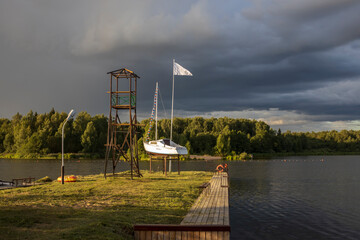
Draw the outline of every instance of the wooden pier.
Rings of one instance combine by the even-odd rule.
[[[172,240],[204,240],[230,240],[229,205],[228,187],[229,187],[228,175],[225,171],[221,173],[215,173],[214,175],[181,223],[180,225],[151,225],[147,224],[134,226],[135,234],[135,240],[153,240],[157,239]]]

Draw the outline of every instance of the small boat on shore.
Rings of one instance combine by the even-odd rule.
[[[0,180],[0,186],[13,186],[14,184],[14,182]]]

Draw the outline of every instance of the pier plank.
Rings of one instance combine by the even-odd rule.
[[[217,233],[219,232],[212,231],[211,234],[211,240],[217,240]]]
[[[194,234],[193,238],[195,239],[193,240],[200,240],[200,232],[199,231],[195,231]]]
[[[224,240],[224,232],[217,232],[217,239],[220,240]]]
[[[146,239],[146,231],[141,231],[140,234],[140,238],[138,239]]]
[[[180,231],[176,231],[176,235],[175,239],[178,240],[182,240],[182,232]]]
[[[180,232],[182,233],[182,238],[180,239],[184,240],[188,240],[188,233],[189,232],[185,231]]]
[[[150,231],[146,231],[145,238],[147,240],[152,240],[152,232]]]
[[[152,239],[157,240],[158,238],[158,232],[156,231],[152,231]]]
[[[194,232],[192,231],[188,231],[188,240],[194,240]]]
[[[168,239],[172,240],[175,240],[176,238],[176,231],[170,231],[170,238]]]

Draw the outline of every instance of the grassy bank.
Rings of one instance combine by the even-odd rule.
[[[40,154],[36,153],[27,154],[9,153],[0,153],[0,158],[7,159],[52,159],[57,160],[62,159],[62,157],[61,153]],[[96,153],[65,153],[64,155],[64,159],[105,159],[105,155],[104,154]],[[150,160],[149,156],[145,154],[141,154],[138,158],[142,161],[148,161]],[[185,160],[189,160],[187,156],[180,156],[181,161]],[[123,160],[123,157],[120,158]]]
[[[24,188],[18,188],[7,190],[0,190],[0,239],[132,239],[133,230],[132,226],[136,223],[164,223],[175,224],[180,222],[198,196],[198,185],[209,180],[212,174],[208,172],[182,172],[180,176],[173,172],[166,179],[162,173],[151,174],[144,172],[144,177],[131,180],[124,174],[114,178],[110,177],[105,180],[101,175],[79,177],[79,182],[62,185],[56,181],[47,184]]]
[[[0,159],[52,159],[57,160],[62,159],[61,153],[39,154],[35,153],[22,155],[23,154],[13,153],[0,153]],[[105,158],[104,154],[96,153],[65,153],[64,155],[64,159],[105,159]],[[149,156],[145,154],[141,154],[138,158],[142,161],[150,161],[150,160]],[[189,156],[180,156],[180,161],[189,160]],[[124,160],[123,156],[120,160]],[[197,159],[196,156],[195,159]]]
[[[275,157],[297,156],[323,156],[321,155],[327,156],[346,155],[360,155],[360,152],[340,152],[322,151],[310,151],[306,152],[296,152],[276,153],[257,153],[253,154],[255,160],[256,159],[264,159]]]
[[[62,157],[61,153],[40,154],[36,153],[25,154],[11,153],[2,153],[1,155],[0,153],[0,158],[9,159],[61,159]],[[103,159],[106,157],[102,154],[92,153],[65,153],[64,155],[64,159]]]

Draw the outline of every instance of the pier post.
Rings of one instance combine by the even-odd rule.
[[[178,162],[177,160],[178,164],[178,175],[180,175],[180,167],[179,156],[181,155],[178,155],[178,160],[177,158]]]
[[[149,173],[152,173],[152,155],[150,155],[150,162]]]

